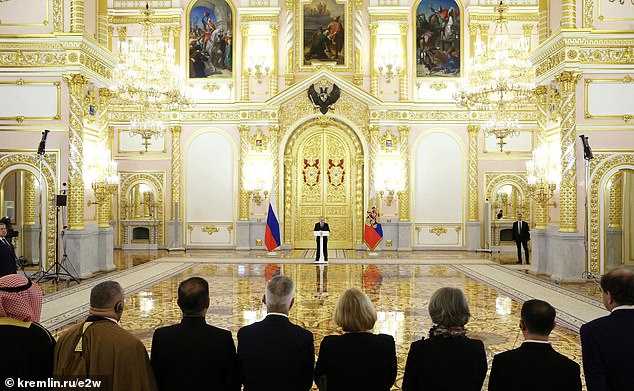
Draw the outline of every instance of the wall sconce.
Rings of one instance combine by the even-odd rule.
[[[384,198],[387,206],[392,206],[395,198],[395,194],[405,189],[402,170],[403,164],[400,159],[391,159],[393,160],[382,161],[378,163],[375,174],[375,186],[381,198]]]
[[[244,182],[244,189],[248,192],[250,197],[256,205],[260,206],[263,200],[268,196],[269,190],[272,186],[273,172],[271,159],[265,158],[252,158],[254,157],[248,159],[245,165]]]
[[[550,161],[558,161],[558,159],[550,159],[549,153],[553,151],[557,153],[558,145],[550,151],[547,145],[543,145],[533,151],[533,158],[526,163],[528,190],[529,196],[542,206],[549,206],[549,201],[553,196],[556,189],[561,180],[560,168],[558,167],[558,163],[551,164]]]
[[[379,50],[382,54],[377,57],[377,69],[379,74],[385,78],[386,83],[390,83],[393,78],[399,76],[402,69],[401,62],[401,57],[397,51],[398,45],[398,40],[392,39],[381,40],[381,46]]]
[[[272,61],[268,56],[273,52],[267,53],[267,49],[270,45],[268,39],[264,40],[259,39],[257,40],[250,40],[249,44],[251,47],[246,55],[245,63],[247,64],[246,69],[249,75],[254,76],[259,84],[261,84],[264,78],[270,75],[272,68]]]

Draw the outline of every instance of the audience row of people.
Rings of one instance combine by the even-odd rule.
[[[208,282],[200,277],[189,278],[179,285],[177,303],[184,316],[179,324],[157,328],[152,336],[151,361],[142,342],[118,324],[124,309],[124,292],[119,283],[112,281],[100,282],[91,290],[89,315],[85,321],[70,328],[56,341],[39,323],[43,293],[37,285],[21,275],[11,274],[0,278],[0,337],[5,353],[0,360],[0,379],[45,380],[52,376],[58,380],[87,379],[101,381],[101,390],[240,390],[243,384],[245,391],[269,390],[282,391],[309,390],[315,381],[320,390],[390,390],[396,380],[397,364],[395,341],[391,335],[371,333],[378,316],[369,298],[358,288],[350,288],[342,294],[335,308],[334,321],[342,330],[342,334],[323,337],[315,364],[314,340],[312,332],[289,321],[288,314],[295,301],[293,281],[286,276],[276,276],[268,282],[263,300],[267,308],[267,315],[263,320],[241,328],[238,332],[237,351],[230,332],[207,324],[205,319],[210,302]],[[436,291],[430,299],[428,308],[433,324],[428,336],[411,344],[404,370],[402,390],[447,390],[480,391],[483,387],[487,370],[487,360],[483,342],[468,337],[465,326],[471,315],[465,295],[459,288],[444,287]],[[601,280],[604,304],[611,314],[588,323],[580,329],[587,390],[634,390],[634,310],[634,272],[621,268],[606,273]],[[488,385],[490,391],[514,390],[581,390],[580,367],[576,362],[555,351],[547,341],[555,325],[556,310],[546,301],[529,299],[522,305],[519,327],[525,339],[519,348],[497,354],[493,359]]]

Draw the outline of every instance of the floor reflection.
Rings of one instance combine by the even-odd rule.
[[[262,298],[267,280],[280,273],[288,275],[296,282],[296,300],[290,314],[291,320],[312,331],[315,336],[316,352],[324,336],[340,332],[332,320],[335,305],[341,293],[351,286],[359,287],[369,295],[379,315],[375,331],[393,335],[397,345],[399,373],[395,389],[400,389],[402,373],[410,343],[427,333],[432,324],[427,311],[428,300],[436,289],[446,286],[459,287],[466,293],[473,316],[467,326],[469,335],[484,341],[490,361],[495,353],[519,346],[522,340],[518,327],[520,304],[488,286],[469,278],[450,265],[400,265],[348,264],[331,265],[292,264],[199,264],[178,275],[163,281],[130,297],[127,301],[122,326],[141,338],[149,350],[153,331],[157,327],[178,322],[181,316],[176,300],[176,291],[179,282],[191,276],[202,276],[209,281],[211,292],[211,304],[207,317],[209,323],[232,331],[234,337],[241,326],[260,320],[265,314]],[[581,363],[580,345],[578,333],[558,326],[550,338],[555,349]]]

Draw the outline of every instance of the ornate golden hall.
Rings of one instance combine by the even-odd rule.
[[[45,295],[41,322],[56,335],[86,315],[88,290],[103,279],[119,280],[128,295],[122,326],[136,334],[150,348],[154,328],[177,322],[181,315],[175,299],[179,281],[199,274],[209,281],[213,294],[207,322],[233,331],[266,315],[261,300],[266,282],[275,274],[287,274],[297,282],[297,299],[290,319],[314,332],[316,349],[324,336],[339,332],[331,319],[338,296],[347,288],[357,286],[369,295],[380,316],[374,330],[396,337],[399,374],[394,389],[400,389],[409,344],[427,333],[432,323],[426,308],[431,294],[441,286],[457,286],[466,293],[473,313],[468,335],[484,341],[488,357],[521,344],[518,322],[521,304],[532,297],[547,300],[558,310],[558,325],[550,339],[556,349],[581,364],[579,326],[606,313],[596,279],[614,266],[634,267],[634,29],[634,0],[103,0],[0,0],[0,214],[19,235],[12,238],[26,273],[41,279]],[[512,226],[519,212],[531,227],[530,264],[518,264]],[[330,226],[329,264],[315,264],[313,226],[323,214]],[[371,207],[377,207],[383,238],[371,251],[363,238]],[[270,254],[266,248],[265,233],[269,209],[274,208],[280,231],[280,247]]]

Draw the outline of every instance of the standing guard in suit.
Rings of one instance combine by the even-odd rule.
[[[6,240],[7,232],[7,227],[5,223],[0,223],[0,277],[11,274],[16,274],[17,272],[16,256],[14,248],[10,241]]]
[[[177,303],[183,314],[181,323],[156,329],[153,336],[151,360],[159,390],[192,390],[211,389],[221,391],[240,391],[240,385],[236,349],[231,332],[207,324],[205,318],[210,303],[208,282],[200,277],[192,277],[179,284]]]
[[[488,391],[504,391],[508,390],[519,391],[581,391],[580,367],[578,363],[555,351],[548,341],[549,335],[555,326],[556,310],[548,303],[541,300],[528,300],[522,306],[519,326],[524,336],[524,341],[519,348],[500,353],[494,356],[488,386]],[[527,372],[528,365],[531,373]]]
[[[318,223],[315,224],[314,231],[330,231],[328,223],[325,222],[325,216],[321,216]],[[327,249],[328,237],[324,235],[323,240],[323,247],[324,261],[328,263],[328,254]],[[320,254],[320,237],[316,237],[316,257],[315,262],[319,262]]]
[[[603,275],[600,282],[604,306],[612,313],[608,315],[594,320],[581,326],[580,332],[584,372],[588,391],[627,391],[634,390],[634,273],[631,269],[623,268],[616,268]]]
[[[294,302],[294,283],[288,276],[279,275],[274,277],[268,282],[263,300],[267,308],[267,316],[261,321],[241,328],[238,332],[238,358],[244,391],[264,391],[281,390],[306,391],[310,390],[313,382],[313,369],[315,356],[313,333],[289,321],[288,314]]]
[[[513,223],[512,235],[512,239],[516,242],[518,259],[517,263],[522,265],[521,247],[523,246],[525,253],[526,264],[529,264],[529,257],[528,242],[530,239],[530,231],[528,223],[522,220],[522,214],[518,212],[518,220]]]

